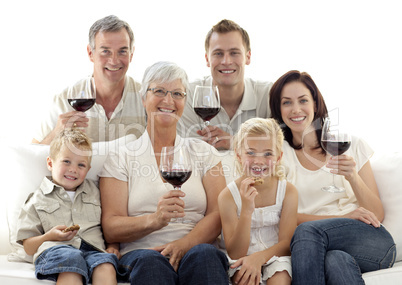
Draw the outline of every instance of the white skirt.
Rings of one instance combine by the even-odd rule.
[[[291,257],[289,256],[280,256],[282,257],[273,256],[270,260],[265,263],[262,267],[261,281],[260,284],[266,284],[266,281],[273,276],[276,272],[287,271],[290,277],[292,277],[291,261]],[[229,268],[228,272],[229,278],[233,277],[237,270],[238,270],[242,267],[240,265],[239,267],[233,268]],[[229,265],[232,265],[237,261],[229,259]]]

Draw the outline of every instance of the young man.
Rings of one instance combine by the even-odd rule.
[[[96,104],[86,112],[74,111],[67,101],[68,88],[54,97],[53,105],[46,120],[42,122],[41,127],[33,139],[33,143],[49,144],[57,133],[67,127],[76,127],[83,128],[93,142],[112,140],[130,134],[141,135],[145,128],[145,113],[138,92],[141,86],[126,74],[132,59],[134,50],[134,36],[129,24],[112,15],[103,18],[95,22],[89,30],[89,43],[87,47],[88,57],[94,65],[93,76],[95,80],[96,92]],[[76,86],[82,86],[86,79],[76,82]]]
[[[251,53],[250,40],[247,32],[233,21],[227,20],[223,20],[218,23],[208,32],[205,42],[205,56],[207,65],[211,70],[211,75],[195,81],[191,83],[191,89],[188,95],[187,101],[187,105],[181,120],[184,127],[185,136],[196,137],[200,137],[218,149],[230,149],[230,142],[231,138],[237,131],[240,125],[247,120],[254,117],[261,117],[266,118],[270,116],[269,106],[269,93],[272,83],[255,81],[244,77],[245,67],[250,64]],[[221,109],[217,116],[212,119],[209,126],[201,129],[202,123],[202,119],[196,115],[192,107],[194,91],[197,85],[214,85],[218,86],[221,105]]]

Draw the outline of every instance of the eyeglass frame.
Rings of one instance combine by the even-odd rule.
[[[166,97],[169,92],[170,94],[172,99],[175,100],[184,100],[187,95],[187,93],[183,91],[169,91],[164,88],[160,87],[156,87],[152,88],[148,88],[147,91],[152,91],[153,95],[158,96],[156,97],[162,98]],[[156,89],[163,90],[165,91],[165,94],[162,96],[156,94],[154,90]],[[184,95],[182,98],[174,98],[173,92],[179,92]]]

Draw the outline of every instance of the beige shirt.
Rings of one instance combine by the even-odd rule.
[[[321,190],[322,187],[331,185],[333,181],[333,175],[328,168],[324,166],[318,170],[314,171],[309,170],[303,167],[300,163],[293,148],[285,141],[283,147],[282,165],[286,167],[287,181],[295,186],[298,191],[298,213],[317,215],[342,215],[350,212],[354,210],[359,206],[350,183],[346,180],[344,176],[339,175],[335,175],[335,185],[344,187],[346,191],[342,193],[329,193]],[[356,168],[358,172],[369,160],[373,153],[373,151],[365,141],[353,136],[351,146],[349,150],[344,153],[353,157],[356,163]]]
[[[237,132],[241,124],[251,118],[259,117],[264,118],[269,118],[271,113],[269,106],[269,93],[272,86],[272,82],[259,81],[255,81],[249,78],[244,79],[245,87],[242,100],[234,116],[230,119],[223,107],[218,114],[210,121],[210,124],[218,127],[232,136]],[[179,133],[184,137],[192,137],[201,138],[195,131],[202,129],[204,126],[203,120],[194,112],[193,105],[193,98],[196,85],[207,86],[212,84],[212,79],[211,75],[195,81],[190,84],[190,89],[187,95],[186,106],[178,125]]]
[[[105,251],[105,245],[102,234],[101,227],[101,212],[100,195],[99,190],[91,180],[86,180],[77,188],[73,203],[65,190],[51,181],[51,177],[45,177],[42,182],[38,190],[30,194],[22,208],[18,221],[17,242],[22,244],[22,241],[28,238],[41,235],[47,232],[55,226],[60,225],[70,226],[74,224],[78,224],[80,229],[75,237],[69,241],[48,241],[43,243],[34,255],[34,261],[42,252],[51,247],[62,244],[71,245],[79,249],[82,241],[83,240],[101,251]]]
[[[113,140],[133,133],[137,138],[145,131],[145,112],[139,92],[140,88],[140,84],[135,82],[133,78],[126,76],[124,89],[122,97],[109,120],[107,117],[105,111],[100,104],[96,104],[90,109],[86,113],[89,120],[88,126],[85,130],[93,142]],[[59,115],[68,112],[74,111],[67,101],[68,87],[63,92],[55,96],[47,118],[42,122],[41,127],[33,137],[40,142],[53,130],[56,125]],[[86,82],[83,78],[74,85],[82,85]]]
[[[118,153],[111,152],[99,177],[113,177],[119,180],[128,182],[129,191],[128,204],[120,206],[127,206],[128,215],[133,217],[146,215],[154,212],[157,210],[159,198],[165,194],[170,190],[173,190],[173,186],[167,183],[164,183],[160,175],[152,145],[147,131],[137,140],[128,144],[126,148],[121,148]],[[182,186],[182,191],[187,194],[183,199],[185,203],[185,217],[186,223],[170,223],[169,225],[151,233],[144,237],[129,243],[120,243],[120,250],[123,255],[128,252],[133,250],[150,248],[168,243],[181,238],[188,234],[201,219],[204,218],[207,207],[207,198],[202,180],[206,172],[221,161],[217,150],[203,141],[197,139],[183,138],[176,135],[175,146],[187,145],[190,149],[190,154],[193,166],[191,176]]]

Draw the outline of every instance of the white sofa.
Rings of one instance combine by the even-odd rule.
[[[34,264],[27,262],[32,258],[25,254],[21,246],[15,243],[16,220],[21,206],[28,194],[36,189],[44,175],[49,175],[44,162],[48,152],[48,147],[44,146],[24,144],[14,144],[3,142],[0,146],[0,153],[2,160],[1,181],[6,181],[2,185],[0,208],[2,212],[0,216],[0,285],[17,284],[54,284],[54,282],[37,280],[34,275]],[[402,173],[402,152],[384,155],[375,155],[372,160],[372,165],[385,209],[385,219],[383,223],[393,236],[397,246],[397,261],[393,268],[362,274],[367,285],[402,284],[402,189],[402,185],[399,181]],[[133,137],[126,137],[119,140],[107,143],[95,143],[92,167],[87,178],[97,180],[97,174],[100,170],[110,149],[124,147],[126,142],[133,139]],[[227,153],[223,158],[223,163],[228,181],[232,179],[233,157]]]

